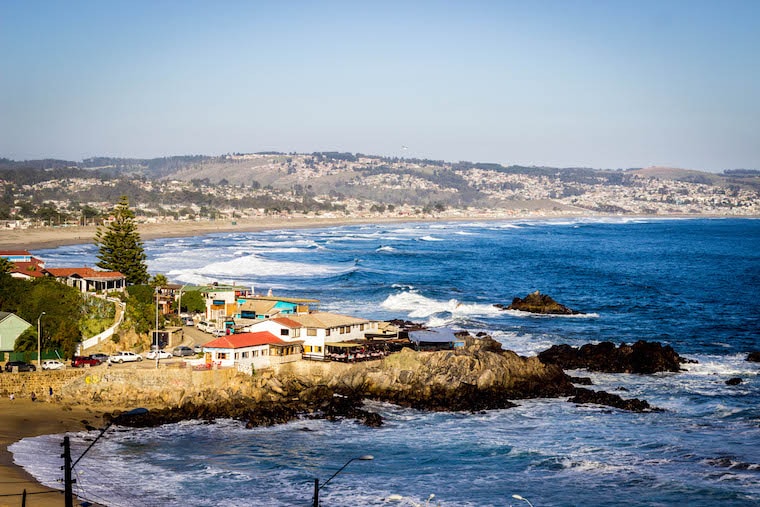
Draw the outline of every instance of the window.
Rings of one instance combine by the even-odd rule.
[[[246,352],[242,352],[241,355],[242,358],[248,358],[249,356],[249,352],[245,351]]]
[[[308,328],[307,331],[307,336],[317,336],[317,330],[314,328]]]
[[[310,345],[305,345],[304,348],[305,352],[309,353],[312,352],[312,346]]]
[[[365,326],[364,324],[360,324],[359,327],[359,331],[364,331]]]
[[[226,360],[228,355],[227,353],[223,352],[218,352],[217,355],[217,359],[222,360]]]
[[[289,330],[284,328],[280,330],[280,335],[283,336],[289,336]]]
[[[234,355],[234,359],[236,360],[240,359],[240,355],[239,353],[235,353]]]
[[[293,330],[294,332],[294,337],[300,337],[300,328],[297,328]]]
[[[320,353],[322,352],[322,347],[320,346],[315,346],[314,349],[315,347],[315,352]]]
[[[329,336],[328,337],[331,335],[331,331],[328,327],[326,330],[325,328],[325,336]]]

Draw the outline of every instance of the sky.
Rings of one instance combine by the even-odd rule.
[[[657,165],[715,171],[740,168],[760,170],[760,1],[595,0],[533,1],[212,1],[128,0],[68,1],[0,0],[0,156],[16,160],[54,158],[78,161],[93,156],[148,158],[176,155],[271,151],[292,152],[335,151],[444,160],[564,167],[627,168]]]

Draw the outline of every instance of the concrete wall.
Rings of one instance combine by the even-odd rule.
[[[65,386],[79,378],[83,378],[92,372],[97,371],[94,369],[67,369],[59,371],[45,371],[29,372],[9,373],[5,372],[0,375],[0,395],[8,397],[12,392],[17,398],[24,397],[29,397],[33,391],[40,399],[47,399],[50,386],[54,392],[54,396],[60,395]]]

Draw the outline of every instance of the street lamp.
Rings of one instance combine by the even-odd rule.
[[[73,486],[72,473],[74,468],[79,462],[103,435],[110,427],[120,419],[127,418],[147,413],[149,409],[143,408],[136,408],[121,414],[110,421],[105,427],[101,429],[100,433],[90,444],[73,464],[71,463],[70,444],[69,436],[65,436],[63,442],[64,452],[62,456],[64,460],[65,507],[73,507]]]
[[[513,494],[512,497],[513,498],[517,500],[525,501],[531,507],[533,507],[532,503],[530,501],[518,494]]]
[[[38,342],[38,356],[37,366],[42,372],[41,357],[41,320],[42,316],[46,315],[46,312],[42,311],[37,320]]]
[[[159,325],[159,287],[156,287],[156,301],[155,324],[155,329],[154,333],[155,341],[155,349],[154,351],[155,355],[156,369],[160,368],[159,367],[159,333],[158,329]]]
[[[362,455],[364,456],[354,457],[349,460],[320,486],[318,477],[314,479],[314,486],[313,507],[319,507],[319,491],[323,488],[336,476],[343,470],[352,462],[356,460],[362,460],[369,461],[375,458],[371,455]]]

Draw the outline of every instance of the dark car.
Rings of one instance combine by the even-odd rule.
[[[178,357],[195,355],[195,354],[192,348],[188,346],[178,346],[173,349],[172,353],[173,355]]]
[[[12,372],[14,367],[17,367],[19,372],[25,371],[27,372],[32,371],[36,371],[36,367],[32,364],[21,361],[10,361],[5,364],[5,372]]]
[[[94,359],[96,359],[102,363],[107,361],[109,357],[109,355],[108,354],[100,353],[96,353],[89,356],[90,357]]]
[[[91,356],[74,356],[71,362],[71,366],[76,368],[88,366],[96,366],[102,363],[101,361]]]

